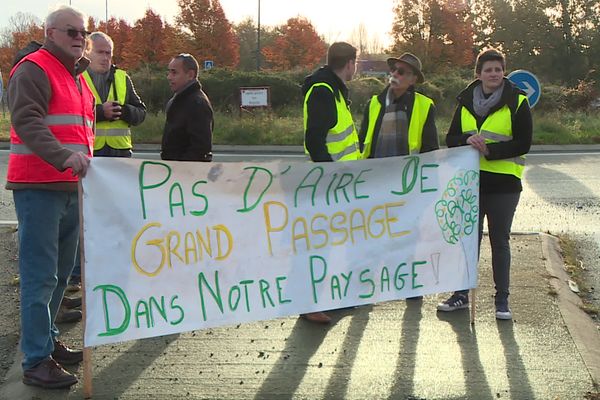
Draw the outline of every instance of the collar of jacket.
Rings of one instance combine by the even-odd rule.
[[[194,92],[202,88],[201,87],[199,80],[195,80],[193,81],[192,81],[179,92],[176,92],[174,95],[175,100],[177,98],[182,97],[192,92]]]
[[[384,90],[378,95],[378,99],[380,103],[380,104],[385,105],[386,103],[386,99],[387,95],[391,88],[389,84],[384,88]],[[415,89],[414,85],[410,85],[407,89],[398,99],[408,95],[410,96],[414,96]]]
[[[43,47],[41,47],[45,49],[55,56],[65,67],[69,71],[75,76],[76,76],[84,72],[87,68],[89,66],[90,60],[83,56],[78,60],[74,60],[72,56],[67,53],[62,49],[47,39]]]
[[[313,84],[317,83],[322,82],[329,84],[335,91],[341,92],[345,100],[348,101],[348,96],[349,92],[347,87],[340,77],[327,65],[321,67],[312,74],[306,77],[303,85],[302,90],[303,95],[305,95]]]
[[[524,92],[505,77],[503,80],[503,92],[500,101],[495,106],[491,108],[488,114],[489,115],[503,107],[504,105],[508,105],[511,110],[515,110],[519,93],[525,95],[525,92]],[[473,106],[473,91],[476,86],[482,82],[478,79],[470,83],[457,97],[458,104],[465,107],[474,115],[476,115]]]

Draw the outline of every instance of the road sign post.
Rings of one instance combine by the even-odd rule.
[[[214,62],[211,60],[205,60],[204,63],[204,68],[205,70],[209,70],[213,68],[214,66]]]
[[[541,95],[541,86],[536,76],[532,73],[528,71],[524,70],[517,70],[510,73],[507,78],[526,93],[531,109],[535,106],[539,100]]]

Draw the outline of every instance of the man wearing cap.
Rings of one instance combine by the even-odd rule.
[[[382,93],[371,98],[366,106],[359,134],[359,139],[361,144],[362,158],[379,158],[422,153],[439,149],[439,145],[435,120],[435,108],[432,100],[422,94],[415,91],[414,84],[424,82],[421,60],[411,53],[404,53],[398,58],[392,57],[387,60],[390,71],[389,85],[385,87]]]

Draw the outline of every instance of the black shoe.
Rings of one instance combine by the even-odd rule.
[[[78,382],[77,377],[67,371],[52,358],[48,358],[32,368],[25,370],[23,374],[23,384],[30,385],[50,389],[68,388]]]
[[[82,320],[82,311],[78,310],[69,310],[63,307],[60,307],[55,319],[55,323],[71,323],[78,322]]]
[[[446,312],[451,312],[456,310],[465,309],[469,307],[469,303],[468,294],[466,294],[455,292],[452,296],[445,301],[438,304],[436,310]]]
[[[67,309],[74,309],[81,306],[82,304],[82,298],[81,296],[75,297],[70,297],[64,296],[61,303],[61,306]]]
[[[83,351],[78,351],[68,348],[63,342],[56,340],[54,342],[54,350],[52,353],[52,358],[61,364],[66,365],[71,365],[79,363],[83,360]]]

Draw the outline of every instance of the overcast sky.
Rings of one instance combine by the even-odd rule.
[[[390,0],[371,0],[367,2],[355,0],[260,0],[261,12],[261,24],[272,26],[284,23],[288,18],[300,15],[307,17],[326,41],[348,40],[353,30],[363,23],[370,37],[377,37],[382,44],[386,45],[390,43],[389,34],[393,19],[392,10],[394,1]],[[98,20],[104,20],[107,7],[109,17],[123,18],[131,23],[140,18],[149,7],[171,23],[178,12],[177,0],[71,0],[71,5]],[[9,18],[19,12],[34,14],[41,22],[48,12],[60,4],[70,4],[66,1],[26,0],[22,2],[15,0],[4,0],[0,14],[0,28],[5,28],[8,24]],[[258,14],[258,0],[221,0],[221,4],[228,19],[235,24],[248,17],[252,17],[256,22]]]

